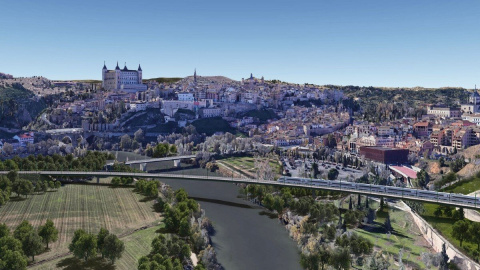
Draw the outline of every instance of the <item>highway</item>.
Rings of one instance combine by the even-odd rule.
[[[153,158],[141,160],[137,160],[129,161],[125,162],[126,165],[140,164],[158,162],[175,160],[186,159],[194,158],[197,156],[193,155],[186,155],[184,156],[175,156],[159,158]],[[115,163],[109,163],[107,165],[111,166]]]
[[[337,191],[379,197],[383,197],[395,199],[401,199],[447,205],[457,207],[462,207],[472,209],[480,209],[480,198],[465,195],[415,189],[386,186],[339,181],[332,181],[328,180],[286,177],[281,178],[277,181],[260,180],[243,178],[225,177],[202,175],[201,176],[195,175],[171,174],[161,173],[138,173],[124,172],[102,171],[97,172],[77,171],[18,171],[18,174],[30,175],[72,176],[115,177],[113,176],[126,177],[164,179],[171,179],[201,181],[224,182],[234,183],[253,184],[268,185],[282,187],[293,187]],[[7,174],[9,171],[0,171],[0,174]]]

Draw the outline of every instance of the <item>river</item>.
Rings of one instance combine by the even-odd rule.
[[[271,218],[267,215],[263,215],[263,210],[254,204],[238,197],[239,189],[235,184],[206,182],[183,180],[161,180],[175,189],[183,188],[188,192],[189,196],[197,200],[205,211],[207,217],[214,223],[215,233],[211,238],[217,254],[217,259],[227,270],[264,269],[283,269],[290,270],[301,269],[299,262],[300,257],[295,242],[289,237],[288,232],[279,222],[277,218]],[[186,169],[183,173],[205,172],[205,170],[197,169]],[[166,166],[165,165],[148,165],[148,170]],[[128,152],[130,160],[136,157]],[[120,154],[117,159],[121,160]]]

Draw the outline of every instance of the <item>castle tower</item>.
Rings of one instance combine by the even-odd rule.
[[[121,71],[118,64],[118,60],[117,63],[115,70],[115,88],[116,90],[120,89],[119,80]]]
[[[106,73],[108,70],[106,66],[105,62],[104,60],[104,65],[102,71],[102,87],[105,88],[105,77]]]

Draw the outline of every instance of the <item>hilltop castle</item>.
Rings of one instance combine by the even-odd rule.
[[[134,92],[143,91],[147,90],[147,86],[142,83],[142,70],[140,64],[137,70],[129,70],[126,65],[126,62],[123,69],[120,69],[117,61],[117,67],[113,70],[108,70],[105,64],[105,62],[102,71],[102,87],[107,90],[112,90],[130,92]]]

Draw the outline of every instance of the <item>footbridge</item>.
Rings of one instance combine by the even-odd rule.
[[[82,176],[105,177],[132,177],[137,178],[160,179],[223,182],[241,184],[252,184],[267,185],[281,187],[304,188],[315,190],[327,190],[357,194],[376,197],[383,197],[395,199],[401,199],[439,204],[458,207],[480,210],[480,198],[460,194],[448,193],[415,189],[366,184],[356,183],[341,181],[334,181],[318,179],[296,178],[289,177],[280,179],[275,181],[241,178],[219,176],[203,175],[170,174],[164,173],[139,173],[125,172],[103,171],[92,172],[86,171],[17,171],[21,175],[38,175],[61,176]],[[7,174],[9,171],[0,171],[0,174]]]

